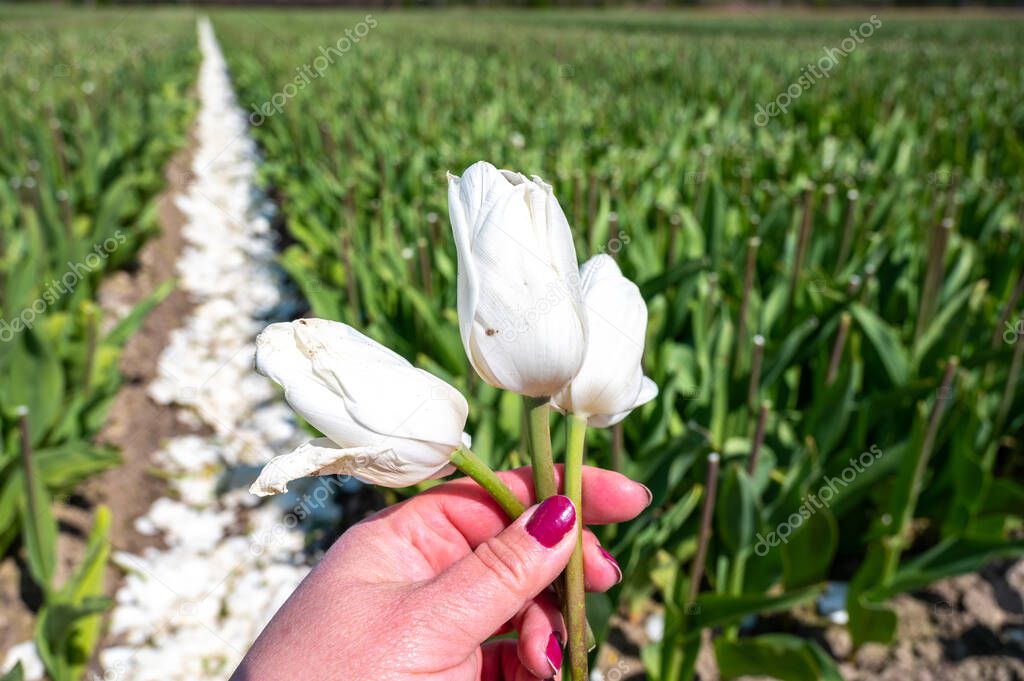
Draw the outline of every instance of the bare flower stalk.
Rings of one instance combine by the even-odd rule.
[[[322,149],[326,158],[332,163],[336,157],[336,152],[335,145],[330,133],[329,126],[325,121],[318,126],[318,131]]]
[[[929,245],[927,269],[920,302],[915,330],[915,341],[923,334],[932,318],[937,300],[939,289],[943,280],[945,265],[945,259],[949,238],[954,224],[952,219],[947,217],[933,230],[932,239]]]
[[[950,176],[950,180],[947,187],[944,218],[952,220],[955,216],[956,208],[956,191],[960,181],[960,168],[954,168]]]
[[[349,309],[349,313],[353,322],[358,322],[361,318],[357,284],[352,263],[351,250],[351,241],[349,229],[343,229],[341,235],[341,246],[343,265],[345,272],[347,301]]]
[[[587,216],[587,224],[589,228],[589,239],[588,246],[594,243],[594,231],[596,228],[597,214],[598,192],[597,178],[592,171],[588,177],[588,193]]]
[[[357,205],[356,200],[356,193],[355,186],[351,186],[345,194],[344,200],[345,214],[348,228],[354,229],[356,224]],[[346,138],[350,141],[350,138]]]
[[[861,276],[854,274],[849,278],[847,286],[847,296],[852,299],[857,294],[861,287],[862,281]]]
[[[876,279],[876,270],[874,265],[868,264],[864,270],[863,286],[860,295],[860,302],[864,304],[868,304],[868,299],[873,289]]]
[[[673,213],[669,219],[669,237],[667,251],[667,264],[670,268],[675,262],[676,258],[676,253],[678,246],[679,234],[681,227],[681,219],[678,213]]]
[[[73,237],[73,215],[70,195],[66,190],[62,193],[58,192],[58,201],[61,206],[65,233],[70,241]]]
[[[844,267],[850,254],[853,243],[854,235],[854,231],[859,194],[858,190],[854,189],[850,189],[847,193],[847,205],[841,242],[839,253],[837,258],[836,269],[837,274]]]
[[[699,167],[694,176],[694,211],[699,220],[703,217],[706,206],[707,200],[706,192],[702,191],[704,185],[705,169],[704,157],[702,155]]]
[[[869,198],[865,206],[865,211],[861,221],[861,224],[865,226],[869,225],[874,216],[874,213],[877,207],[877,202],[875,198]]]
[[[742,349],[745,345],[747,330],[747,320],[750,296],[753,286],[753,281],[756,271],[756,258],[761,241],[760,237],[755,236],[748,239],[744,275],[743,288],[737,326],[736,345],[736,354],[734,360],[734,375],[738,375],[745,363],[741,354]]]
[[[833,347],[827,372],[825,382],[826,387],[830,387],[835,380],[837,374],[845,343],[851,323],[851,315],[845,311],[841,316],[836,339]]]
[[[710,537],[712,520],[717,489],[720,457],[718,453],[714,452],[707,456],[708,466],[702,512],[702,516],[697,551],[692,566],[689,596],[689,603],[693,603],[696,599],[699,592],[705,566],[708,544]]]
[[[803,213],[799,230],[792,268],[789,290],[787,297],[787,314],[791,311],[794,303],[798,283],[802,272],[803,264],[813,224],[813,187],[806,187],[803,193]]]
[[[582,172],[578,169],[573,172],[573,224],[580,225],[585,219],[583,212],[583,181]]]
[[[836,186],[830,182],[824,185],[822,189],[822,198],[821,211],[827,220],[832,201],[836,192]]]
[[[49,116],[49,127],[54,148],[55,157],[57,157],[59,174],[58,180],[60,187],[67,187],[70,175],[70,171],[66,155],[64,141],[60,121],[56,116],[52,105],[48,106]]]
[[[756,472],[760,451],[763,445],[766,427],[766,422],[770,407],[770,402],[764,401],[761,405],[759,412],[754,434],[751,451],[748,462],[748,475],[753,476]]]
[[[765,344],[765,340],[763,336],[759,334],[753,338],[753,348],[750,377],[748,388],[748,405],[751,410],[756,409],[758,395],[760,388],[760,378]]]
[[[618,216],[617,212],[613,211],[609,214],[609,223],[608,238],[609,240],[617,238],[619,229]],[[609,249],[611,257],[617,260],[618,258],[618,251],[621,249]]]
[[[433,296],[432,270],[427,241],[423,238],[420,238],[417,243],[418,249],[421,283],[425,294],[429,297]]]

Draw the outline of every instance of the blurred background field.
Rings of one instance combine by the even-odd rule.
[[[574,229],[579,258],[609,252],[640,286],[651,310],[645,367],[662,394],[615,429],[590,433],[589,456],[649,484],[656,498],[641,518],[598,533],[625,569],[625,582],[589,604],[604,678],[684,679],[773,674],[780,679],[1024,679],[1024,536],[1024,387],[1024,23],[1018,15],[845,8],[837,14],[741,7],[710,10],[208,9],[262,159],[259,184],[276,207],[280,267],[312,315],[347,321],[469,395],[474,449],[501,467],[523,463],[520,404],[473,377],[460,345],[455,307],[455,251],[448,222],[445,177],[482,158],[550,181]],[[198,62],[194,9],[119,7],[96,10],[0,6],[3,99],[0,111],[0,429],[0,547],[4,552],[3,604],[19,614],[0,626],[3,646],[33,637],[51,679],[103,672],[92,658],[120,572],[105,566],[108,551],[129,549],[136,508],[85,483],[103,470],[148,469],[145,447],[123,457],[99,436],[125,372],[121,351],[153,307],[166,323],[173,281],[160,282],[130,311],[100,301],[101,282],[147,267],[136,254],[162,230],[160,192],[191,177],[167,175],[171,155],[189,151]],[[339,517],[308,533],[308,561],[346,526],[406,493],[347,487],[334,498]],[[704,578],[694,581],[696,539],[710,480],[717,492]],[[97,258],[65,293],[50,285],[92,252]],[[80,548],[70,562],[59,549],[70,532],[67,507],[76,508]],[[146,487],[147,503],[174,490]],[[159,344],[135,364],[156,363]],[[710,452],[722,458],[708,477]]]

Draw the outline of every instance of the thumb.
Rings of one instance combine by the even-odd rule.
[[[445,632],[447,641],[465,649],[467,656],[517,614],[522,607],[552,583],[565,568],[575,545],[579,530],[576,509],[568,497],[556,495],[529,509],[501,533],[479,545],[474,552],[460,560],[421,589],[424,604],[431,610],[436,630]]]

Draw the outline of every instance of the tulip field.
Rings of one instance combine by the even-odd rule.
[[[590,528],[622,569],[618,585],[586,596],[586,628],[571,602],[583,579],[572,561],[558,590],[571,624],[564,677],[585,658],[592,679],[669,681],[766,676],[790,681],[883,678],[909,628],[895,602],[929,599],[935,584],[962,575],[999,572],[1024,596],[1024,91],[1024,18],[980,13],[955,20],[885,9],[803,12],[210,9],[208,25],[191,9],[57,10],[1,7],[0,190],[0,554],[22,587],[0,587],[0,602],[24,601],[25,627],[1,624],[0,680],[227,678],[273,612],[339,534],[366,515],[433,487],[456,468],[508,469],[536,462],[540,428],[572,484],[572,455],[646,484],[653,501],[634,521]],[[194,305],[154,355],[148,395],[181,426],[145,464],[167,487],[135,524],[153,545],[126,549],[108,531],[113,508],[91,504],[80,486],[102,472],[116,476],[123,457],[99,436],[120,388],[122,351],[175,288]],[[139,267],[141,251],[171,228],[156,219],[168,161],[182,151],[190,158],[176,273],[127,310],[103,307],[103,281]],[[317,377],[334,371],[338,385],[371,392],[382,406],[356,414],[360,427],[388,433],[387,448],[358,447],[371,464],[322,462],[325,450],[358,446]],[[1017,678],[1024,613],[1018,606],[995,637],[982,673],[947,655],[927,662],[934,679]],[[62,508],[78,505],[93,523],[78,555],[66,559]],[[504,221],[487,197],[520,191],[532,208]],[[557,235],[535,247],[528,223]],[[323,340],[344,358],[324,369]],[[408,464],[393,437],[415,442]],[[583,629],[597,644],[587,660]]]
[[[171,290],[171,281],[113,324],[105,324],[95,298],[104,275],[130,265],[144,241],[156,231],[155,196],[163,187],[163,165],[184,144],[193,103],[184,93],[196,67],[192,24],[183,17],[168,17],[167,30],[144,44],[111,31],[109,22],[87,17],[71,31],[56,16],[27,22],[20,13],[1,19],[0,38],[4,54],[0,79],[5,95],[0,105],[2,164],[0,171],[0,410],[0,552],[19,557],[26,582],[36,591],[36,646],[52,680],[81,678],[101,631],[100,613],[110,606],[102,585],[110,514],[103,508],[94,509],[94,523],[82,560],[70,570],[59,568],[58,526],[52,509],[54,496],[68,497],[83,480],[119,463],[118,451],[95,440],[122,380],[117,367],[121,351],[146,312]]]

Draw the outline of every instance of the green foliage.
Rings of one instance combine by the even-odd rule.
[[[24,677],[24,673],[21,662],[19,660],[7,673],[0,677],[0,681],[23,681]]]
[[[843,681],[835,662],[813,641],[782,634],[771,634],[734,641],[722,638],[715,641],[715,653],[721,677],[726,680],[749,676],[765,675],[767,671],[772,677],[789,681]]]
[[[743,617],[809,602],[832,574],[836,560],[863,562],[850,588],[850,626],[857,641],[889,639],[896,622],[883,603],[891,594],[1022,550],[1005,539],[1021,522],[1021,390],[1011,370],[1012,345],[997,340],[1002,310],[1022,272],[1022,47],[1011,24],[981,20],[957,24],[884,16],[874,35],[762,127],[753,116],[860,21],[802,17],[775,21],[680,14],[449,12],[433,22],[413,13],[373,13],[374,27],[307,79],[294,73],[368,18],[365,13],[265,13],[278,39],[266,42],[232,12],[214,16],[243,101],[261,114],[254,132],[265,153],[265,180],[279,198],[292,240],[282,262],[310,301],[313,314],[347,321],[452,382],[470,397],[475,448],[497,464],[521,460],[517,412],[500,419],[497,393],[473,378],[458,346],[455,255],[447,224],[445,170],[456,173],[480,158],[550,180],[574,228],[579,257],[608,251],[640,286],[650,308],[645,368],[661,388],[659,398],[626,419],[623,470],[651,486],[656,503],[632,523],[601,531],[601,540],[621,558],[627,580],[612,594],[627,604],[654,595],[666,602],[666,641],[643,652],[651,678],[682,679],[692,674],[692,640],[702,627],[725,627],[717,652],[726,676],[773,668],[785,679],[835,678],[835,669],[816,646],[781,636],[736,638]],[[687,603],[706,470],[704,456],[720,451],[722,465],[703,596]],[[746,473],[760,403],[770,404],[757,470]],[[611,465],[611,437],[596,431],[587,447],[596,464]],[[927,454],[921,447],[935,404],[943,404]],[[943,371],[952,356],[961,358],[950,387],[939,390]],[[754,376],[753,335],[766,338],[759,376]],[[758,239],[747,289],[747,255],[751,237]]]
[[[631,524],[599,529],[602,542],[620,557],[627,578],[610,596],[623,604],[654,597],[665,603],[666,639],[642,651],[652,679],[690,679],[701,629],[725,630],[715,647],[724,677],[772,668],[782,679],[833,678],[834,669],[817,646],[781,636],[742,637],[738,626],[750,615],[807,606],[841,561],[859,565],[849,590],[850,629],[855,642],[891,640],[897,621],[884,602],[893,594],[1024,551],[1011,537],[1021,526],[1021,385],[1003,328],[1023,315],[1007,304],[1022,275],[1024,167],[1023,48],[1014,22],[975,19],[957,23],[885,16],[873,35],[762,127],[754,117],[857,22],[850,19],[721,17],[672,13],[574,12],[374,13],[260,11],[273,40],[239,13],[225,11],[213,17],[246,107],[255,107],[266,182],[282,209],[290,242],[280,260],[317,315],[349,322],[457,386],[470,398],[474,448],[497,466],[522,461],[519,406],[471,375],[458,340],[455,252],[448,234],[445,177],[481,158],[542,176],[553,184],[574,229],[580,258],[610,252],[643,292],[650,309],[646,370],[660,386],[660,397],[625,420],[622,470],[652,487],[655,503]],[[176,12],[154,33],[133,20],[111,31],[102,12],[70,29],[5,8],[0,40],[11,68],[0,74],[7,96],[0,110],[0,319],[8,323],[48,292],[46,286],[111,238],[118,246],[0,348],[0,549],[22,539],[32,576],[49,590],[36,638],[53,678],[74,678],[94,638],[98,593],[84,574],[71,592],[53,591],[50,498],[117,460],[91,441],[118,386],[117,358],[149,303],[107,334],[101,333],[94,297],[103,274],[130,261],[153,227],[154,199],[168,154],[182,145],[196,58],[192,25]],[[723,458],[707,566],[695,603],[688,599],[709,451]],[[36,474],[26,476],[16,407],[29,407],[28,438]],[[610,433],[592,432],[588,448],[596,464],[612,465]],[[747,474],[760,404],[770,405],[757,466]],[[371,28],[324,64],[320,57],[362,21]],[[766,339],[759,373],[755,374],[754,334]],[[948,386],[941,379],[952,357],[960,358]],[[758,240],[748,280],[746,264],[752,238]]]
[[[198,66],[193,23],[184,13],[152,30],[153,17],[127,19],[120,13],[61,14],[0,7],[0,42],[6,55],[0,83],[6,94],[0,106],[4,132],[0,139],[0,553],[22,547],[29,574],[44,596],[35,626],[35,643],[52,681],[72,681],[82,676],[99,636],[100,614],[107,606],[101,582],[109,551],[107,510],[99,509],[85,559],[59,589],[53,584],[57,555],[57,524],[51,507],[55,496],[71,491],[79,482],[120,462],[117,451],[94,442],[120,384],[120,351],[148,313],[174,286],[169,281],[107,330],[96,301],[103,277],[131,263],[145,240],[155,232],[156,198],[164,183],[163,169],[171,153],[184,146],[188,118],[195,105],[186,93]]]
[[[93,527],[88,539],[85,556],[73,574],[58,591],[48,593],[45,605],[40,611],[36,623],[34,639],[49,676],[54,681],[74,681],[82,676],[100,634],[100,614],[109,608],[112,602],[103,595],[103,576],[110,550],[109,536],[110,514],[106,507],[99,507]]]

